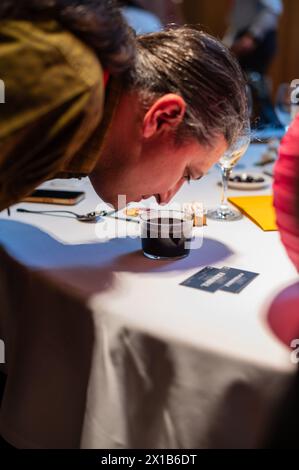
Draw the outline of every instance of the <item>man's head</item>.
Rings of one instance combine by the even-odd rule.
[[[226,149],[236,140],[248,120],[244,79],[237,63],[228,50],[216,39],[194,28],[182,27],[137,38],[137,53],[135,65],[131,73],[130,86],[125,89],[116,112],[103,154],[91,178],[96,190],[108,202],[116,206],[118,195],[126,195],[128,202],[135,201],[154,195],[159,202],[166,203],[170,200],[186,180],[201,178],[213,164],[217,162]]]

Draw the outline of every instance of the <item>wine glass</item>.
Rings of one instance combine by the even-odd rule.
[[[286,132],[287,131],[292,119],[292,111],[291,94],[293,90],[288,83],[284,83],[279,86],[276,97],[275,108],[276,113],[279,120],[284,127]]]
[[[254,101],[252,92],[251,88],[249,84],[246,84],[246,93],[247,101],[248,119],[248,123],[246,124],[247,128],[245,132],[248,132],[251,136],[251,130],[250,126],[254,116]],[[235,169],[244,169],[245,165],[241,163],[237,163],[235,166]]]
[[[221,205],[215,209],[209,210],[207,216],[211,219],[221,221],[233,221],[238,220],[242,217],[240,212],[231,208],[228,203],[227,194],[229,179],[233,168],[245,153],[250,143],[251,137],[250,125],[248,124],[244,129],[236,141],[222,156],[218,164],[221,170],[222,176],[222,183],[223,187]]]

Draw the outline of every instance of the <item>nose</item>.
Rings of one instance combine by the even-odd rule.
[[[169,203],[175,195],[183,185],[185,181],[185,180],[183,177],[172,189],[165,193],[161,194],[159,194],[160,198],[160,203],[161,205],[165,205]]]

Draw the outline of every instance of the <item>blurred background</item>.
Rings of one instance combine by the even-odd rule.
[[[268,129],[273,135],[278,132],[277,136],[282,136],[299,108],[294,109],[291,102],[292,90],[290,83],[295,79],[299,79],[299,37],[297,33],[299,13],[299,0],[150,0],[132,0],[124,1],[120,0],[124,8],[128,21],[138,34],[159,31],[165,25],[173,23],[182,24],[200,24],[202,29],[222,40],[230,47],[237,57],[247,77],[248,87],[248,96],[251,112],[251,119],[253,127],[263,130]]]
[[[283,0],[283,5],[284,9],[279,21],[278,38],[278,52],[269,70],[269,76],[272,82],[272,92],[274,97],[280,84],[285,82],[289,82],[296,78],[299,78],[299,56],[298,52],[299,48],[298,19],[299,20],[299,0]],[[232,0],[219,0],[215,1],[207,0],[185,0],[176,6],[182,9],[187,22],[193,23],[200,22],[207,31],[221,38],[223,37],[227,29],[229,21],[229,12],[232,6]],[[247,0],[243,0],[245,4]]]

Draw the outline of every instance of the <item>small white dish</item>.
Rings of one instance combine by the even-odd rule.
[[[258,190],[266,188],[272,184],[272,179],[266,175],[261,173],[255,173],[239,172],[241,173],[234,172],[231,176],[228,183],[229,188],[233,189],[244,190]]]

